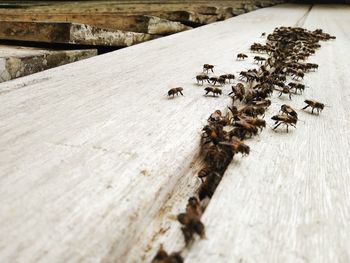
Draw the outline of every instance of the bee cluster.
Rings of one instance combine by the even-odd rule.
[[[205,236],[204,226],[200,219],[205,208],[221,180],[226,169],[236,154],[249,155],[250,147],[244,143],[245,139],[255,136],[266,127],[265,112],[271,104],[270,98],[275,90],[279,93],[278,97],[285,95],[291,100],[293,95],[300,95],[305,89],[305,85],[300,82],[308,72],[318,70],[318,64],[308,63],[304,61],[320,47],[319,42],[336,38],[318,29],[311,31],[298,27],[279,27],[267,36],[266,44],[255,43],[249,47],[251,51],[260,55],[254,57],[254,61],[260,67],[240,72],[237,84],[232,86],[232,90],[228,95],[232,98],[232,102],[225,114],[218,109],[210,115],[202,131],[201,147],[204,164],[198,175],[201,182],[197,197],[191,197],[188,201],[186,212],[178,215],[177,219],[181,224],[186,246],[193,242],[195,233],[202,238]],[[218,84],[223,85],[235,79],[234,74],[228,74],[217,77],[208,77],[209,72],[214,73],[214,65],[204,64],[203,69],[204,73],[196,76],[197,84],[202,86],[205,81],[213,86],[205,88],[206,95],[211,92],[214,96],[222,94],[222,90],[214,86]],[[283,103],[278,114],[271,118],[275,125],[273,130],[277,129],[281,124],[285,125],[287,133],[289,126],[296,127],[298,116],[297,112],[289,105]],[[325,104],[312,100],[305,100],[306,105],[302,110],[311,107],[313,115],[315,108],[319,114],[323,109]],[[237,56],[237,60],[243,60],[249,57],[241,52]],[[173,260],[153,261],[156,262],[182,262],[180,257]],[[287,84],[288,78],[293,80]],[[263,53],[266,57],[262,57]]]

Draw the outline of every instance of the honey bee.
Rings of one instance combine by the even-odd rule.
[[[203,82],[206,80],[209,84],[210,83],[209,78],[207,75],[201,74],[202,75],[197,75],[196,77],[197,83],[198,85],[201,80],[202,84],[203,86]]]
[[[233,74],[227,74],[219,76],[222,77],[230,81],[229,82],[230,84],[232,79],[233,81],[235,79],[235,75]]]
[[[266,58],[259,56],[254,56],[254,61],[258,63],[259,64],[264,63],[262,62],[266,61]]]
[[[307,100],[303,101],[307,104],[304,108],[301,109],[303,110],[309,107],[313,108],[312,109],[312,115],[315,108],[316,109],[318,114],[324,109],[325,105],[322,103],[312,100]]]
[[[296,111],[291,107],[289,105],[283,104],[281,107],[280,112],[281,112],[297,119],[298,119],[298,115]]]
[[[293,78],[294,79],[299,80],[304,78],[304,72],[300,69],[299,69],[294,73]]]
[[[208,73],[210,69],[212,73],[213,72],[215,71],[213,71],[214,65],[206,64],[204,64],[203,67],[203,73],[205,70],[207,74]]]
[[[216,145],[212,145],[208,149],[204,159],[207,164],[212,167],[217,171],[220,171],[226,167],[232,158],[233,156],[230,155],[226,152],[220,150]]]
[[[222,112],[219,110],[217,110],[213,112],[209,117],[207,121],[211,123],[218,123],[222,118]]]
[[[238,112],[239,115],[246,115],[252,117],[257,117],[259,115],[263,115],[265,112],[265,108],[252,106],[251,105],[247,105],[240,109]]]
[[[230,87],[232,88],[232,93],[231,91],[228,95],[234,94],[233,98],[234,100],[237,99],[241,101],[244,99],[245,92],[244,85],[241,83],[239,83],[235,86]]]
[[[306,63],[306,66],[308,69],[316,71],[318,68],[318,64],[312,63]]]
[[[205,166],[198,172],[198,176],[202,182],[203,184],[204,180],[203,178],[205,178],[211,176],[216,175],[216,173],[211,166],[205,165],[207,166]]]
[[[247,55],[243,53],[239,53],[237,56],[237,60],[243,59],[241,60],[243,60],[249,57]]]
[[[252,103],[251,104],[256,107],[260,107],[265,108],[269,107],[271,104],[271,100],[268,99],[264,100],[252,101]]]
[[[224,132],[223,127],[222,125],[206,125],[205,127],[204,125],[203,132],[204,132],[202,136],[205,140],[204,144],[211,142],[215,144],[223,140],[224,136]]]
[[[238,127],[245,130],[247,135],[249,135],[251,138],[254,134],[255,136],[258,132],[258,128],[253,125],[249,123],[244,120],[240,119],[242,120],[234,122],[234,127]]]
[[[280,92],[279,96],[277,97],[281,97],[282,94],[288,94],[289,99],[291,100],[292,93],[289,87],[288,86],[284,86],[281,90],[279,89],[275,89]]]
[[[305,85],[301,83],[300,83],[291,82],[287,85],[294,89],[296,94],[297,94],[298,91],[300,91],[300,95],[305,89]]]
[[[164,249],[162,244],[157,253],[151,262],[154,263],[183,263],[184,261],[180,253],[173,253],[169,255]]]
[[[183,88],[181,87],[175,87],[177,88],[173,88],[168,91],[168,96],[171,96],[172,94],[173,97],[179,93],[183,96],[183,92],[182,94]]]
[[[199,191],[199,199],[202,200],[207,197],[210,198],[212,197],[217,187],[221,180],[221,177],[214,175],[216,174],[212,174],[209,176],[207,176],[206,180],[201,185]]]
[[[201,238],[204,238],[205,234],[205,228],[203,224],[200,219],[202,212],[199,203],[198,199],[194,197],[191,197],[188,202],[187,206],[186,207],[186,213],[180,213],[177,217],[178,221],[184,226],[181,229],[184,235],[186,245],[188,245],[193,239],[194,234],[198,234]]]
[[[272,129],[274,130],[280,126],[281,124],[285,124],[286,126],[287,132],[288,134],[288,129],[289,125],[295,128],[296,128],[297,118],[287,115],[276,115],[271,118],[271,119],[275,121],[275,127]]]
[[[244,156],[249,154],[250,150],[250,147],[237,138],[232,137],[235,138],[230,141],[232,142],[220,142],[220,146],[221,146],[225,149],[233,152],[233,154],[240,153]]]
[[[216,95],[220,95],[222,94],[222,90],[218,88],[214,87],[207,87],[204,89],[206,92],[205,96],[206,94],[207,96],[209,92],[213,92],[212,93],[215,98]]]
[[[258,128],[260,128],[260,130],[261,130],[266,127],[266,121],[262,119],[258,118],[249,117],[245,117],[244,120],[245,122],[254,126]]]
[[[220,110],[216,110],[215,112],[210,115],[207,121],[211,124],[217,125],[218,124],[223,126],[230,125],[231,121],[231,119],[228,113],[223,116]]]

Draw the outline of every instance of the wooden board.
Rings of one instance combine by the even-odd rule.
[[[114,46],[123,47],[132,45],[156,38],[156,37],[149,34],[131,32],[119,30],[112,30],[84,24],[69,23],[37,22],[18,22],[0,21],[1,26],[0,29],[0,39],[7,40],[32,41],[36,42],[59,43],[72,44],[95,45]]]
[[[145,43],[29,76],[0,85],[0,144],[1,148],[0,163],[0,232],[0,258],[2,262],[24,261],[29,262],[78,262],[132,262],[149,261],[162,242],[170,252],[183,247],[179,224],[172,218],[184,209],[187,198],[195,192],[199,184],[196,174],[201,165],[198,155],[200,131],[210,113],[218,108],[224,110],[230,100],[226,95],[219,98],[204,97],[203,88],[194,84],[194,76],[201,71],[201,65],[208,62],[216,65],[215,74],[237,72],[253,65],[252,60],[238,62],[234,60],[234,54],[247,51],[251,42],[260,41],[261,32],[271,32],[276,26],[302,24],[306,17],[308,6],[282,5],[253,12],[232,19]],[[317,128],[327,124],[332,129],[342,127],[342,135],[348,129],[346,117],[342,117],[341,122],[332,118],[331,110],[327,109],[319,119],[304,113],[305,124],[298,126],[298,130],[289,134],[273,134],[267,129],[257,138],[249,142],[254,150],[249,157],[235,161],[230,169],[235,171],[226,175],[204,217],[209,238],[197,244],[189,251],[188,260],[192,260],[205,250],[204,245],[225,242],[212,234],[218,231],[226,234],[228,240],[234,235],[237,224],[228,216],[224,206],[217,207],[215,217],[212,211],[219,202],[219,192],[234,207],[243,207],[247,203],[257,210],[262,203],[267,207],[275,201],[272,194],[285,196],[282,200],[286,221],[294,210],[288,210],[289,200],[282,190],[282,174],[275,180],[265,175],[266,171],[298,169],[309,165],[302,161],[300,148],[312,152],[308,146],[323,145],[311,131],[324,136],[329,129],[323,129],[318,133]],[[346,155],[343,151],[333,150],[323,155],[323,151],[316,151],[314,157],[330,158],[326,166],[318,165],[317,175],[325,179],[327,173],[338,168],[337,160]],[[298,195],[296,185],[302,181],[311,183],[315,176],[305,178],[295,173],[290,175],[286,190],[291,189]],[[242,186],[250,195],[244,195],[240,200],[237,182],[226,183],[236,178],[259,180]],[[185,97],[167,99],[166,91],[173,86],[183,86]],[[341,193],[347,193],[347,179],[340,169],[340,177],[332,177],[331,184],[342,185]],[[322,199],[322,194],[306,188],[308,195],[299,200]],[[264,250],[264,241],[257,240],[246,245],[246,255],[260,243]],[[328,44],[332,49],[344,47],[345,37]],[[254,168],[254,176],[237,176],[248,166]],[[263,222],[274,216],[262,214],[251,214],[251,218],[262,218]],[[329,94],[310,89],[322,101]],[[217,219],[227,217],[225,228],[220,228]],[[347,198],[339,194],[340,212]],[[211,250],[208,258],[227,254]],[[263,200],[248,197],[258,195],[267,192]],[[292,141],[304,139],[301,145],[292,146]],[[293,150],[296,161],[287,160]],[[304,216],[299,213],[294,216],[296,222]],[[315,227],[308,230],[315,233],[323,229]],[[331,53],[322,53],[331,55],[324,60],[335,61]],[[231,90],[228,84],[224,89],[225,95]],[[270,149],[275,150],[267,154],[259,151]],[[316,202],[310,202],[310,209],[317,206]],[[337,143],[349,141],[343,136]],[[334,229],[341,230],[341,224],[335,224]],[[267,222],[274,226],[278,223],[272,220]],[[272,112],[280,102],[275,101]],[[281,143],[281,147],[272,144],[277,141]],[[254,233],[264,232],[258,227]],[[324,74],[313,74],[322,79]],[[346,116],[344,109],[339,116]],[[242,210],[243,216],[250,211]],[[329,215],[336,216],[334,209]],[[341,169],[348,169],[345,163]],[[347,218],[346,212],[341,218]],[[330,99],[329,104],[336,104]]]
[[[10,46],[0,45],[0,82],[6,81],[31,74],[54,67],[84,59],[97,55],[97,49],[64,50],[52,50],[14,46]]]
[[[328,105],[319,117],[306,112],[298,111],[301,121],[297,128],[288,134],[282,132],[276,133],[267,128],[256,140],[247,141],[254,151],[246,158],[237,158],[228,169],[209,206],[206,211],[203,219],[207,230],[207,240],[200,241],[192,247],[185,262],[342,262],[348,262],[350,258],[350,194],[350,164],[348,154],[350,143],[349,129],[350,119],[348,108],[350,101],[350,90],[344,87],[349,87],[350,31],[347,25],[350,23],[350,6],[315,5],[299,25],[311,29],[321,28],[325,31],[336,36],[336,41],[322,42],[322,48],[309,60],[320,65],[318,72],[307,74],[304,82],[309,87],[302,96],[295,96],[291,102],[287,99],[275,99],[267,114],[266,119],[277,113],[281,104],[287,103],[298,109],[304,107],[304,98],[312,98],[323,102]]]

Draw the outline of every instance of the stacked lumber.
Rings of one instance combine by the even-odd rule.
[[[31,74],[62,65],[91,57],[97,55],[97,50],[95,49],[62,50],[52,50],[36,48],[14,46],[0,45],[0,82],[6,81]]]
[[[283,0],[229,1],[224,0],[218,1],[209,1],[197,0],[189,2],[184,0],[174,1],[139,0],[135,1],[85,1],[45,2],[40,1],[30,2],[10,1],[0,3],[0,44],[13,44],[17,46],[22,46],[22,52],[25,46],[55,48],[58,44],[61,49],[76,49],[84,48],[81,52],[85,52],[86,48],[97,48],[99,54],[120,48],[129,46],[168,35],[191,29],[200,26],[232,17],[259,8],[272,5],[280,2]],[[30,65],[26,65],[26,74],[35,73],[39,69],[45,69],[49,68],[42,59],[34,60],[22,60]],[[8,68],[4,74],[2,80],[8,80],[24,75],[18,73],[18,67],[13,67],[13,64],[7,64]],[[51,66],[68,63],[63,55],[62,61]],[[79,60],[82,56],[76,51],[77,56],[75,60]],[[8,74],[8,72],[16,72],[16,74]],[[28,49],[29,54],[32,49]]]
[[[44,2],[27,4],[12,2],[2,3],[0,10],[0,22],[1,26],[0,39],[74,44],[97,45],[107,45],[121,47],[128,46],[159,37],[187,30],[196,27],[225,19],[263,7],[270,6],[284,1],[278,0],[240,1],[242,0],[230,1],[225,0],[217,1],[205,1],[201,0],[191,1],[169,1],[139,0],[137,1],[90,1],[54,3]],[[75,32],[80,30],[85,31],[80,34]],[[45,35],[50,37],[42,37],[43,30]]]

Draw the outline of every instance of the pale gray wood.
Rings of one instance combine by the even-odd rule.
[[[31,74],[57,66],[62,65],[97,55],[97,49],[65,50],[50,50],[38,48],[15,46],[0,45],[0,82],[8,81],[8,80],[24,76]]]
[[[350,6],[330,6],[314,6],[304,21],[298,25],[311,29],[320,28],[337,37],[336,41],[322,42],[322,48],[309,60],[319,64],[319,72],[307,74],[305,82],[309,87],[302,96],[295,96],[291,102],[287,98],[274,99],[265,120],[277,113],[281,104],[287,103],[300,110],[303,106],[305,98],[316,99],[329,105],[319,117],[299,110],[300,119],[305,122],[298,123],[297,129],[287,134],[281,131],[275,134],[269,127],[256,138],[246,141],[254,149],[247,158],[236,157],[226,172],[224,177],[203,217],[207,232],[207,240],[198,241],[191,249],[185,262],[350,262],[350,165],[349,158],[350,140],[349,131],[350,117],[349,113],[350,95],[349,85],[350,33]]]
[[[219,108],[223,110],[230,100],[226,95],[216,98],[204,97],[203,88],[194,84],[194,76],[199,73],[204,62],[216,65],[215,74],[236,72],[253,65],[252,61],[239,63],[235,61],[235,55],[248,49],[249,45],[265,31],[271,31],[280,24],[293,25],[307,12],[307,6],[284,5],[254,12],[225,21],[167,37],[46,71],[0,85],[0,203],[0,258],[2,262],[140,262],[140,258],[147,261],[157,249],[160,242],[166,242],[166,247],[171,251],[184,245],[174,215],[183,210],[188,197],[192,195],[199,184],[196,173],[200,167],[198,152],[201,129],[210,113]],[[185,96],[168,99],[166,95],[167,90],[175,86],[183,86]],[[228,84],[224,89],[225,95],[231,90]]]

